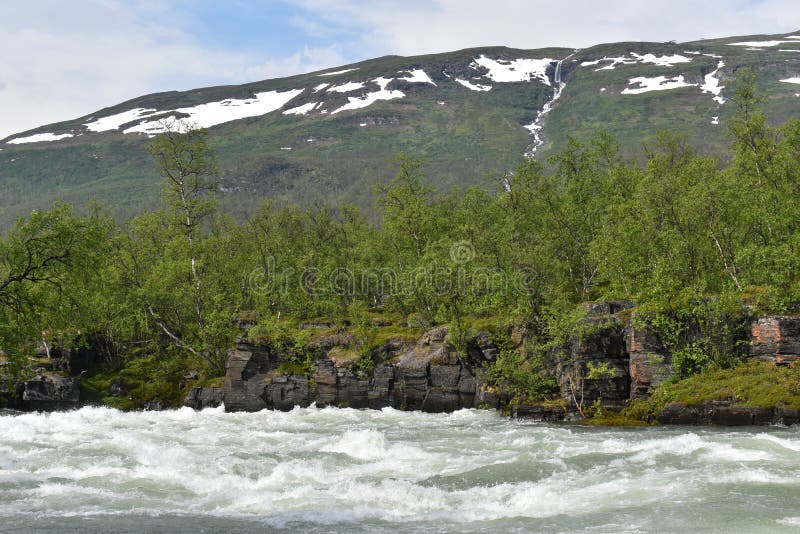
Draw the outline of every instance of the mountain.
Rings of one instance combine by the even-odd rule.
[[[224,208],[233,213],[244,213],[265,196],[284,202],[346,201],[370,207],[373,183],[387,180],[397,172],[392,160],[401,152],[426,158],[429,179],[443,190],[477,184],[491,189],[526,156],[542,157],[564,146],[568,136],[585,138],[602,129],[617,137],[628,155],[642,154],[643,143],[661,129],[682,129],[702,151],[721,154],[727,144],[725,122],[735,111],[728,88],[735,71],[746,66],[756,72],[758,89],[768,97],[764,110],[772,123],[796,117],[800,109],[800,34],[737,37],[681,43],[621,42],[582,49],[558,48],[527,50],[493,47],[413,57],[386,56],[325,71],[246,84],[146,95],[74,120],[51,124],[0,140],[0,229],[34,208],[46,207],[59,198],[80,206],[92,198],[106,204],[121,218],[158,205],[160,181],[153,162],[141,145],[159,130],[159,120],[169,117],[185,119],[208,128],[220,162]]]

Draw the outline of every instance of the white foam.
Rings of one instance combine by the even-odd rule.
[[[254,97],[246,99],[226,99],[221,101],[202,104],[196,106],[174,109],[172,113],[187,114],[189,118],[180,120],[202,128],[206,128],[236,120],[263,115],[279,109],[304,91],[304,89],[296,89],[283,92],[269,91],[256,93]],[[155,135],[165,131],[163,121],[146,121],[124,130],[124,133],[144,133],[150,135]],[[172,115],[168,119],[177,120],[176,116]]]
[[[348,103],[330,113],[335,114],[344,111],[364,108],[378,101],[385,100],[391,100],[405,97],[405,94],[398,90],[388,90],[387,85],[393,80],[390,78],[379,77],[371,81],[379,85],[380,90],[378,91],[367,93],[359,97],[348,97]]]
[[[486,76],[495,82],[523,82],[537,79],[546,85],[550,85],[550,81],[546,73],[547,69],[553,61],[551,58],[535,59],[495,60],[482,55],[475,59],[474,63],[489,70]]]
[[[348,68],[350,69],[346,69],[330,72],[318,74],[318,76],[330,76],[342,74],[354,71],[359,69],[357,68]]]
[[[50,142],[73,137],[72,133],[57,134],[51,133],[38,133],[23,137],[19,137],[12,139],[7,142],[9,144],[19,144],[41,142]]]
[[[476,84],[462,79],[458,78],[454,81],[471,90],[476,91],[490,91],[492,88],[492,86]]]
[[[726,64],[720,60],[715,70],[705,75],[704,82],[700,87],[703,93],[709,93],[714,95],[712,99],[720,104],[720,105],[725,103],[725,98],[721,96],[721,92],[724,86],[719,85],[719,80],[717,77],[719,70]]]
[[[362,82],[348,82],[341,85],[331,87],[327,89],[327,92],[332,92],[345,93],[353,91],[360,89],[363,89],[365,84]]]
[[[685,87],[691,87],[695,84],[686,83],[682,74],[675,77],[669,78],[663,76],[651,77],[637,77],[629,79],[629,85],[639,84],[639,87],[633,88],[629,87],[621,91],[621,94],[640,94],[653,91],[667,90]]]
[[[67,530],[89,516],[93,530],[107,530],[119,524],[137,525],[140,530],[185,530],[194,525],[230,525],[239,530],[281,528],[294,531],[390,530],[403,532],[472,530],[646,532],[652,531],[717,530],[744,518],[748,524],[797,525],[800,520],[790,514],[797,492],[796,451],[755,439],[750,432],[671,428],[615,429],[516,423],[487,410],[462,410],[449,415],[415,412],[298,408],[289,412],[227,413],[222,410],[123,413],[103,408],[84,408],[71,413],[0,415],[0,515],[7,530],[36,530],[55,524]],[[764,430],[765,434],[797,442],[798,429]],[[765,491],[764,484],[782,485]]]
[[[157,109],[147,108],[136,108],[119,113],[100,118],[92,122],[84,124],[90,131],[97,132],[101,132],[119,129],[122,125],[160,113]]]
[[[345,454],[354,458],[364,460],[373,460],[385,457],[387,453],[385,443],[385,437],[381,432],[369,429],[370,430],[362,430],[348,431],[339,439],[334,443],[329,445],[323,446],[320,450],[324,452],[332,452]]]
[[[436,86],[432,79],[427,75],[424,70],[420,69],[413,69],[408,71],[400,71],[400,73],[406,72],[408,76],[399,78],[397,79],[411,83],[427,83]]]

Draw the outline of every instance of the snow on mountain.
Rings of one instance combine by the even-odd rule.
[[[55,141],[67,138],[73,137],[72,133],[57,134],[49,133],[41,133],[23,137],[17,137],[7,142],[10,144],[17,144],[52,141]]]
[[[596,71],[607,70],[613,70],[619,65],[628,65],[640,63],[647,63],[664,67],[671,67],[677,64],[692,62],[692,58],[687,57],[679,54],[659,56],[650,53],[642,55],[632,52],[628,56],[612,57],[605,57],[591,61],[585,61],[581,63],[581,67],[595,66],[601,63],[609,62],[609,64],[595,69]]]
[[[346,82],[344,84],[328,88],[326,92],[334,92],[345,93],[354,91],[360,89],[364,88],[364,82]]]
[[[188,115],[188,118],[180,119],[204,128],[244,118],[259,116],[279,109],[304,91],[304,89],[296,89],[283,92],[269,91],[256,93],[253,98],[243,99],[227,99],[217,102],[212,102],[184,108],[180,108],[170,111],[165,111],[160,113],[174,113]],[[166,131],[161,121],[146,121],[125,129],[123,133],[144,133],[151,136]],[[170,118],[177,119],[176,115],[171,115]]]
[[[639,84],[639,87],[633,88],[629,87],[621,91],[621,94],[640,94],[653,91],[667,90],[684,87],[691,87],[695,84],[686,83],[682,74],[675,77],[669,78],[663,76],[659,76],[650,78],[646,77],[637,77],[629,79],[629,85]]]
[[[548,77],[546,74],[547,67],[555,60],[549,58],[537,59],[494,60],[482,54],[480,57],[475,59],[474,63],[489,70],[486,76],[495,82],[523,82],[537,79],[546,85],[551,85]]]
[[[349,68],[347,69],[346,69],[330,72],[318,74],[318,76],[332,76],[354,71],[359,69],[357,68]]]
[[[786,83],[800,84],[800,77],[792,77],[790,78],[782,79],[779,81]]]
[[[305,115],[311,111],[316,107],[321,104],[317,102],[310,102],[297,107],[293,108],[283,111],[283,115]]]
[[[490,91],[492,88],[492,86],[485,85],[475,84],[463,79],[458,78],[454,81],[471,90],[476,91]]]
[[[380,77],[372,80],[379,85],[380,90],[375,92],[367,93],[359,97],[348,97],[348,103],[333,111],[332,115],[343,111],[364,108],[379,100],[390,100],[405,97],[404,93],[398,90],[388,90],[387,86],[393,79]]]
[[[724,87],[719,85],[719,80],[717,76],[721,68],[725,66],[724,61],[720,60],[717,65],[717,69],[705,75],[704,82],[700,87],[703,93],[710,93],[714,95],[712,99],[720,104],[724,104],[726,100],[721,96],[721,92]]]
[[[783,44],[800,44],[796,39],[800,39],[800,36],[787,36],[787,40],[778,40],[756,41],[736,42],[727,44],[734,46],[739,46],[757,48],[768,47],[772,47],[777,46]]]
[[[411,83],[427,83],[436,86],[437,84],[433,82],[433,81],[424,70],[420,69],[413,69],[408,71],[399,71],[400,74],[406,73],[408,75],[406,77],[398,78],[399,80],[404,81]]]
[[[139,119],[154,115],[160,112],[154,109],[136,108],[121,113],[101,118],[85,124],[88,129],[93,132],[102,132],[112,130],[116,130],[123,125]]]

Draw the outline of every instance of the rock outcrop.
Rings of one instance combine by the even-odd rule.
[[[497,351],[485,334],[476,336],[468,345],[467,357],[460,357],[447,342],[447,327],[429,331],[416,342],[389,341],[372,353],[373,369],[369,372],[354,369],[351,362],[339,360],[333,356],[333,348],[353,341],[339,337],[324,338],[315,344],[318,354],[312,361],[313,370],[305,374],[295,374],[283,370],[284,359],[272,348],[241,342],[229,356],[223,397],[227,411],[255,411],[267,408],[285,410],[314,403],[319,407],[330,406],[379,409],[384,407],[435,412],[446,412],[479,406],[486,393],[478,394],[484,382],[475,375],[483,362],[496,357]]]
[[[184,400],[184,406],[192,408],[196,410],[201,410],[207,408],[216,408],[223,404],[224,400],[224,389],[212,387],[194,387],[189,392]]]
[[[629,371],[630,365],[629,355],[626,349],[625,328],[617,317],[602,310],[590,310],[584,326],[586,331],[583,335],[572,337],[565,346],[555,350],[552,357],[555,365],[556,377],[562,396],[571,411],[582,411],[583,407],[599,402],[610,408],[621,408],[629,400],[631,383]]]
[[[653,388],[674,376],[672,355],[655,332],[645,324],[637,324],[640,322],[632,319],[627,328],[626,335],[627,351],[629,355],[631,384],[630,395],[631,399],[644,399],[650,396]]]
[[[735,426],[766,425],[776,424],[791,425],[800,423],[800,410],[791,408],[735,406],[731,401],[711,401],[696,405],[688,405],[681,403],[668,403],[657,416],[658,422],[662,424],[679,425],[712,425]]]
[[[63,376],[56,373],[42,372],[27,380],[17,382],[13,392],[5,385],[0,391],[0,401],[5,401],[5,407],[26,411],[56,411],[73,409],[79,407],[80,401],[80,384],[77,378]]]
[[[750,355],[760,360],[777,364],[788,364],[800,359],[800,317],[769,315],[759,317],[752,321],[750,335],[751,340],[750,349]]]

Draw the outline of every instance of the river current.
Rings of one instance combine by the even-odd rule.
[[[290,412],[226,413],[221,409],[125,413],[105,408],[84,408],[73,412],[44,414],[0,414],[0,531],[107,532],[244,532],[278,530],[324,532],[750,532],[800,531],[800,427],[739,429],[675,428],[614,429],[512,422],[490,411],[463,410],[452,414],[309,408]]]

